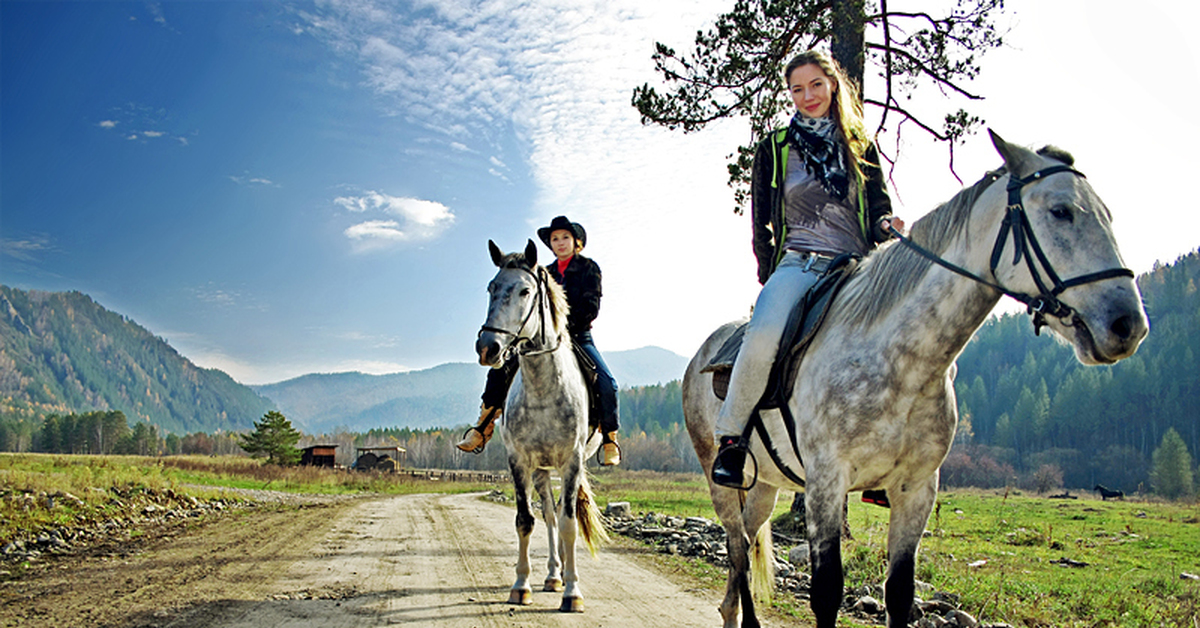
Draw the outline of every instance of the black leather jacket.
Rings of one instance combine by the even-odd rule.
[[[568,331],[573,337],[583,332],[589,331],[594,320],[598,315],[602,293],[601,286],[601,271],[596,262],[577,253],[574,255],[563,274],[559,275],[557,259],[545,266],[554,278],[563,286],[570,309],[568,317]]]
[[[787,155],[796,147],[788,145],[787,128],[783,127],[773,132],[758,144],[752,170],[751,195],[753,235],[753,248],[758,264],[758,279],[764,285],[781,258],[787,229],[784,219],[784,197],[783,182],[786,177]],[[860,164],[866,184],[851,186],[851,196],[858,196],[854,201],[859,210],[859,221],[865,239],[872,247],[892,237],[879,228],[879,221],[891,216],[891,205],[876,149],[873,144],[863,157],[870,164]]]

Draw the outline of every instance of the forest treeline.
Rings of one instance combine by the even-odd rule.
[[[961,354],[955,384],[961,418],[955,444],[943,467],[942,485],[992,487],[1005,486],[1090,488],[1098,484],[1132,493],[1164,485],[1161,460],[1170,458],[1187,480],[1189,494],[1200,444],[1200,298],[1200,252],[1194,252],[1169,265],[1159,264],[1138,279],[1152,328],[1137,354],[1113,366],[1085,367],[1077,362],[1069,345],[1051,338],[1035,336],[1028,315],[1010,314],[988,320]],[[0,450],[82,453],[116,453],[142,429],[140,444],[149,441],[143,432],[151,430],[158,444],[154,452],[220,454],[240,451],[233,433],[163,435],[142,420],[107,432],[105,420],[116,424],[112,411],[79,415],[51,415],[43,420],[8,415],[0,417]],[[626,468],[689,472],[700,471],[683,422],[680,381],[665,384],[627,388],[620,391],[622,463]],[[506,469],[505,448],[496,440],[480,455],[463,453],[453,446],[467,425],[452,429],[379,428],[368,431],[305,435],[298,445],[338,444],[338,463],[351,464],[356,447],[381,445],[405,447],[407,467],[452,469]],[[1159,451],[1168,443],[1171,456]]]

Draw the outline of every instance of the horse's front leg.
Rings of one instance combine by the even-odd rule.
[[[583,595],[578,582],[578,574],[576,570],[576,543],[577,529],[576,508],[580,483],[580,474],[584,472],[581,452],[567,466],[560,470],[562,481],[560,496],[559,524],[562,552],[564,590],[560,612],[580,612],[584,611]]]
[[[937,496],[938,475],[937,471],[927,480],[888,490],[888,499],[890,503],[890,515],[888,539],[888,572],[885,587],[885,601],[887,613],[887,627],[892,628],[902,628],[907,626],[914,600],[915,563],[917,550]]]
[[[534,483],[542,501],[542,513],[547,529],[549,548],[547,567],[548,571],[543,590],[549,592],[557,592],[563,590],[561,551],[561,538],[559,533],[556,512],[556,506],[550,480],[550,474],[548,470],[539,470],[534,472]]]
[[[527,605],[532,603],[532,590],[528,580],[531,570],[529,558],[529,544],[535,521],[531,511],[529,488],[530,477],[529,472],[518,464],[515,456],[510,456],[509,461],[511,475],[514,486],[514,496],[517,508],[516,521],[516,529],[518,537],[518,558],[516,568],[517,578],[510,591],[509,604]]]
[[[811,597],[810,604],[816,619],[816,628],[835,628],[837,615],[843,597],[844,583],[841,553],[841,536],[844,520],[844,506],[846,498],[846,484],[838,477],[816,477],[810,473],[806,491],[807,523],[812,569]]]

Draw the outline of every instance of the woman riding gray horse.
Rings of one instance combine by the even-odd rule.
[[[762,288],[730,377],[729,390],[716,423],[718,454],[712,470],[712,480],[721,486],[742,487],[747,445],[742,437],[747,421],[764,392],[781,337],[793,307],[827,270],[832,259],[843,253],[865,254],[889,237],[888,226],[904,229],[904,222],[891,216],[891,205],[873,144],[867,138],[855,87],[836,63],[820,51],[808,51],[790,60],[783,74],[797,111],[788,127],[777,129],[757,145],[752,174],[753,244]]]
[[[567,326],[572,340],[587,356],[595,366],[600,428],[603,436],[601,465],[619,465],[621,455],[616,435],[619,428],[618,385],[595,345],[591,333],[591,326],[598,314],[601,296],[601,272],[597,263],[581,254],[587,239],[586,230],[578,223],[572,222],[565,216],[558,216],[552,220],[549,226],[538,229],[538,236],[555,254],[556,259],[545,267],[564,289],[569,307]],[[492,436],[495,422],[502,414],[506,397],[518,368],[515,353],[498,368],[489,371],[482,397],[481,414],[477,424],[468,430],[457,446],[463,451],[480,453]]]

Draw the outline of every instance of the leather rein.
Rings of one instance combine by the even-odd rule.
[[[1019,178],[1010,173],[1006,189],[1008,195],[1006,213],[991,254],[990,267],[993,277],[1001,259],[1003,247],[1011,234],[1014,244],[1014,267],[1024,257],[1031,276],[1039,291],[1036,295],[1012,291],[996,283],[988,281],[944,259],[899,233],[894,227],[889,227],[889,232],[907,246],[924,257],[951,271],[985,285],[1026,305],[1026,313],[1032,315],[1035,332],[1039,336],[1047,315],[1066,320],[1077,312],[1057,297],[1069,288],[1117,277],[1135,278],[1134,272],[1126,268],[1115,268],[1087,274],[1063,281],[1055,271],[1045,255],[1032,229],[1020,194],[1024,187],[1056,173],[1067,172],[1086,179],[1082,172],[1065,165],[1054,165],[1035,172],[1024,178]],[[1036,267],[1040,264],[1042,272]]]
[[[501,360],[506,361],[511,353],[516,352],[518,356],[533,356],[552,352],[558,349],[562,341],[561,335],[556,334],[554,346],[549,348],[533,349],[528,348],[533,342],[533,338],[521,336],[536,310],[538,314],[541,341],[538,345],[545,347],[547,343],[546,336],[546,326],[544,307],[548,289],[543,278],[537,273],[523,266],[509,266],[528,274],[535,280],[537,295],[529,310],[525,315],[519,328],[515,332],[500,328],[487,325],[483,325],[477,335],[478,339],[485,331],[513,337],[513,341],[509,342],[501,351]]]

